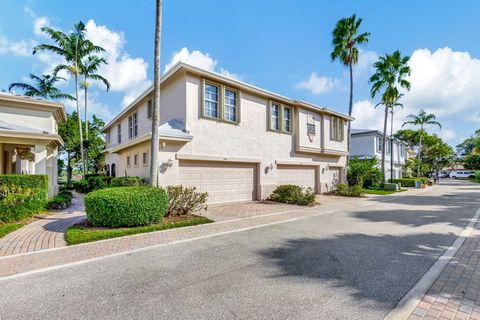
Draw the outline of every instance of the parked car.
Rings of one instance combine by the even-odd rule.
[[[438,176],[440,178],[448,178],[450,173],[448,172],[440,172]]]
[[[458,171],[451,171],[450,174],[450,178],[456,179],[459,178],[467,178],[474,177],[475,174],[474,171],[460,170]]]

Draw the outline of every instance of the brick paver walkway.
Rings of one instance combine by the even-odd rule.
[[[47,250],[3,257],[0,257],[0,277],[76,262],[149,247],[157,245],[165,245],[173,242],[238,231],[245,229],[302,218],[357,208],[372,203],[368,199],[344,198],[342,201],[300,210],[286,211],[273,214],[268,214],[195,226],[161,231],[141,234],[65,247],[52,250]]]
[[[446,320],[456,319],[463,320],[467,319],[480,320],[480,222],[477,222],[472,233],[465,241],[422,299],[407,320],[421,320],[419,319],[431,320],[435,319]]]
[[[0,256],[6,256],[66,246],[64,235],[67,228],[85,218],[85,213],[83,205],[83,195],[79,194],[75,194],[70,207],[66,211],[62,211],[51,215],[45,216],[15,231],[0,239]]]

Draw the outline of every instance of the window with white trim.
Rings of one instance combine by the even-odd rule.
[[[272,103],[271,106],[270,118],[271,124],[270,128],[273,130],[281,131],[280,130],[280,104]]]
[[[219,94],[220,90],[219,86],[214,85],[209,83],[205,83],[204,94],[204,115],[208,117],[217,118],[219,118]]]
[[[126,158],[127,163],[127,167],[130,167],[131,165],[130,160],[130,156],[127,156],[127,160]]]
[[[133,160],[134,158],[134,166],[137,167],[138,167],[138,154],[135,154]]]
[[[147,152],[143,152],[142,157],[142,162],[143,166],[146,166],[147,164]]]
[[[109,144],[111,140],[111,133],[109,129],[106,133],[105,138],[107,144]]]
[[[135,111],[128,119],[128,133],[129,139],[131,139],[138,136],[138,119],[137,114]]]
[[[287,132],[291,132],[291,115],[292,111],[290,107],[283,107],[283,130]]]
[[[330,140],[342,142],[344,139],[344,120],[340,118],[332,116],[331,118],[330,125]]]
[[[377,147],[376,145],[377,149],[376,147],[377,152],[382,152],[383,148],[383,139],[380,137],[376,137],[376,141]]]
[[[120,144],[122,140],[121,129],[121,124],[118,124],[117,127],[117,140],[118,144]]]
[[[225,89],[224,98],[224,119],[228,121],[235,122],[237,122],[237,92],[229,89]]]

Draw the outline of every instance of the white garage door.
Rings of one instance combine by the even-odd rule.
[[[179,184],[191,186],[195,186],[199,192],[208,192],[208,203],[223,203],[243,201],[250,201],[256,199],[255,165],[251,164],[211,162],[193,161],[180,161],[179,166]]]
[[[279,184],[291,184],[300,186],[306,188],[310,187],[315,191],[315,167],[309,166],[297,166],[279,165],[277,168],[278,174],[278,178]]]

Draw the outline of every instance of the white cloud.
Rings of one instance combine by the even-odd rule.
[[[312,72],[308,80],[301,81],[296,84],[296,88],[308,90],[315,94],[320,94],[328,92],[340,86],[341,82],[335,78],[331,78],[323,76],[319,76],[314,72]]]
[[[11,41],[5,37],[0,35],[0,54],[10,54],[18,56],[30,56],[31,54],[31,50],[30,46],[28,42],[24,40],[18,41]]]
[[[410,79],[411,85],[411,91],[405,94],[404,104],[417,109],[422,108],[427,109],[439,116],[446,116],[469,111],[474,112],[478,110],[478,102],[480,99],[480,60],[472,57],[468,52],[454,51],[446,46],[433,52],[427,49],[419,49],[414,51],[410,59],[411,73]]]
[[[438,132],[439,137],[446,141],[455,141],[459,138],[457,134],[454,130],[444,128]]]
[[[99,71],[111,84],[111,91],[124,92],[123,105],[125,106],[134,100],[137,96],[151,85],[151,81],[147,77],[147,73],[148,65],[146,61],[141,58],[133,58],[127,53],[124,48],[126,41],[123,33],[113,31],[102,25],[97,25],[94,20],[89,20],[86,25],[87,32],[87,36],[92,42],[101,46],[107,51],[103,54],[109,64],[103,65]],[[103,89],[105,87],[100,83],[93,83]]]
[[[98,117],[107,122],[111,120],[115,114],[110,111],[107,105],[98,101],[98,92],[96,91],[89,90],[88,95],[87,103],[88,109],[88,115],[90,118],[93,113]],[[83,90],[79,90],[80,111],[81,115],[84,120],[84,99],[85,95]],[[66,100],[64,102],[66,110],[70,112],[76,111],[76,101]]]
[[[354,68],[354,76],[361,76],[366,75],[370,76],[372,74],[373,68],[373,64],[379,59],[379,55],[375,51],[359,49],[359,54],[358,61],[357,65]]]
[[[32,9],[25,5],[24,10],[33,20],[34,18],[33,25],[34,29],[33,30],[35,35],[42,36],[47,36],[41,30],[41,28],[46,26],[50,26],[49,19],[45,16],[37,16],[37,15]]]
[[[218,61],[210,57],[209,53],[203,53],[198,50],[193,50],[190,52],[188,48],[184,47],[182,49],[173,53],[169,62],[165,65],[164,72],[165,73],[175,65],[179,62],[183,62],[197,67],[208,71],[213,72],[219,73],[226,77],[232,78],[238,80],[242,80],[243,77],[235,73],[233,73],[225,69],[221,68],[217,70]]]

